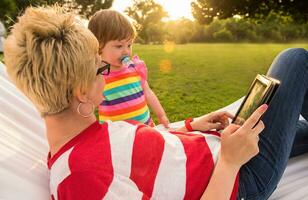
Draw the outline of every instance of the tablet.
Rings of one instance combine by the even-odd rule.
[[[239,108],[235,115],[235,116],[232,121],[232,123],[236,124],[241,125],[245,122],[256,109],[263,104],[265,104],[269,105],[278,88],[280,84],[280,81],[276,79],[263,75],[258,74],[252,83],[248,91],[248,92]]]

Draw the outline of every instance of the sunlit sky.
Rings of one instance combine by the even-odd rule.
[[[158,3],[163,6],[164,10],[168,12],[169,18],[170,19],[175,20],[173,19],[178,19],[182,17],[193,19],[191,12],[191,0],[154,0]],[[119,11],[123,12],[127,7],[131,6],[131,5],[133,1],[131,0],[114,0],[112,8]]]

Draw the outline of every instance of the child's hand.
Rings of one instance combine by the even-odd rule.
[[[169,120],[166,115],[164,115],[160,117],[159,116],[158,120],[161,125],[162,123],[165,128],[169,128],[169,122],[170,124]]]

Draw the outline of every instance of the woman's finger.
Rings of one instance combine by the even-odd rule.
[[[234,118],[234,117],[235,116],[230,113],[226,111],[219,111],[214,113],[216,117],[219,117],[226,116],[226,117],[231,119]]]
[[[226,127],[223,131],[223,133],[228,133],[229,134],[233,133],[238,130],[241,126],[234,124],[230,124],[230,125]]]
[[[259,142],[260,139],[258,134],[256,137],[257,142]]]
[[[253,113],[245,122],[243,125],[243,128],[246,129],[252,129],[258,122],[261,117],[266,111],[268,107],[268,105],[264,104],[262,105],[255,111]]]
[[[223,114],[229,118],[232,119],[235,117],[234,115],[226,111],[223,111]]]
[[[216,130],[220,130],[222,128],[222,124],[220,123],[208,123],[208,125],[207,125],[209,130],[216,129]]]
[[[233,115],[229,113],[224,111],[220,111],[220,112],[213,113],[212,116],[209,117],[209,121],[214,122],[219,122],[226,126],[227,125],[229,124],[229,118],[232,119],[233,117]]]
[[[265,126],[262,120],[260,120],[257,125],[253,128],[254,133],[258,135],[260,134],[265,127]]]

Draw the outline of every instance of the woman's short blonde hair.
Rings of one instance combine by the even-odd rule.
[[[5,42],[4,53],[4,60],[7,67],[8,74],[16,85],[36,106],[43,116],[58,113],[69,107],[73,99],[74,93],[78,88],[81,92],[86,92],[90,85],[95,80],[96,70],[96,56],[98,49],[98,43],[94,35],[80,23],[78,22],[73,14],[65,13],[60,7],[39,8],[29,7],[13,27],[11,33]]]
[[[108,41],[116,40],[131,39],[135,39],[136,35],[136,31],[129,17],[121,13],[114,10],[108,10],[104,9],[104,10],[97,11],[91,18],[89,22],[88,27],[96,37],[98,39],[100,48],[103,48]]]

